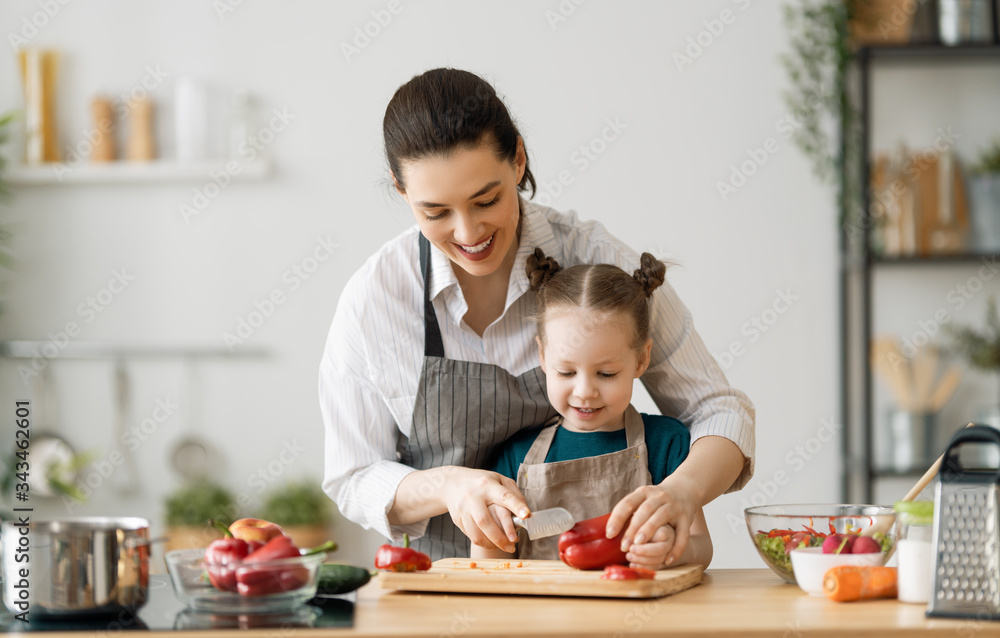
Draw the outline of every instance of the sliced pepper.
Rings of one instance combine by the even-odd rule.
[[[624,580],[655,579],[655,571],[643,568],[632,568],[624,565],[614,564],[605,567],[604,572],[600,579],[609,580]]]
[[[403,547],[397,547],[389,544],[385,544],[378,548],[375,558],[375,568],[395,572],[409,572],[430,570],[432,561],[428,555],[409,547],[409,536],[404,533],[403,542]]]
[[[561,535],[558,544],[560,559],[569,566],[584,570],[601,569],[613,564],[628,564],[625,552],[620,551],[624,530],[612,539],[606,538],[606,527],[611,513],[602,516],[578,522],[575,526]]]

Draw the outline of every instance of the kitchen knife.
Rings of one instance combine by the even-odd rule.
[[[555,535],[569,530],[574,526],[575,520],[569,511],[562,507],[535,511],[528,518],[513,517],[513,521],[516,526],[524,528],[527,532],[530,540],[535,540]]]

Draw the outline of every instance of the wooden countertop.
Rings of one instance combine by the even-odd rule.
[[[239,634],[265,637],[310,636],[424,636],[460,638],[483,636],[515,636],[525,638],[540,636],[644,636],[657,635],[789,638],[846,636],[857,638],[892,636],[971,637],[1000,636],[1000,622],[925,618],[925,605],[899,603],[896,599],[837,604],[823,597],[810,597],[794,586],[785,584],[767,569],[731,570],[707,570],[700,585],[665,598],[645,600],[493,595],[411,593],[382,590],[376,581],[358,591],[353,629],[287,627],[238,630]],[[188,631],[149,631],[145,635],[173,638],[236,636],[236,630],[196,630]],[[79,638],[95,632],[51,632],[43,635]]]
[[[638,600],[476,595],[451,595],[386,592],[373,583],[360,591],[356,608],[354,634],[366,636],[482,636],[515,635],[521,638],[558,635],[585,636],[679,635],[759,637],[848,636],[855,638],[891,636],[1000,636],[1000,622],[926,618],[924,605],[887,600],[839,603],[805,594],[796,586],[785,584],[768,569],[708,570],[699,586],[662,599]]]

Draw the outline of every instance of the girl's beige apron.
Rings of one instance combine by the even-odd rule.
[[[544,462],[560,421],[543,429],[533,443],[518,471],[517,483],[532,510],[562,507],[569,511],[577,522],[609,513],[622,498],[637,488],[651,483],[644,434],[644,425],[640,414],[630,405],[624,415],[627,446],[624,450],[602,455],[549,463]],[[522,533],[517,557],[524,559],[558,559],[558,535],[529,542]]]
[[[424,285],[424,313],[425,351],[415,404],[410,436],[401,438],[399,449],[401,462],[419,470],[448,465],[487,469],[498,446],[522,429],[543,424],[556,414],[547,401],[544,373],[537,367],[519,376],[514,376],[496,365],[445,359],[442,337],[430,296],[430,243],[420,234],[419,239],[420,263]],[[453,523],[449,513],[431,518],[423,537],[414,540],[411,546],[430,555],[433,560],[448,557],[468,557],[470,552],[470,541]]]

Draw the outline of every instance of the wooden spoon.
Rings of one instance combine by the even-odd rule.
[[[932,402],[932,394],[937,373],[938,363],[938,354],[935,346],[926,346],[915,354],[912,362],[913,388],[915,408],[927,413]]]
[[[947,371],[933,392],[928,412],[934,414],[941,411],[946,403],[951,399],[961,379],[961,371],[956,365]]]
[[[890,337],[884,337],[873,340],[870,354],[871,366],[878,371],[891,390],[899,410],[905,412],[912,411],[915,403],[912,394],[912,385],[910,377],[908,360],[903,356],[896,340]]]
[[[936,476],[943,461],[944,454],[942,454],[920,478],[900,501],[912,501],[931,481]],[[887,533],[892,524],[893,520],[889,520],[888,517],[884,517],[862,532],[861,536],[872,536],[876,533]],[[965,428],[972,427],[975,423],[969,423]]]

